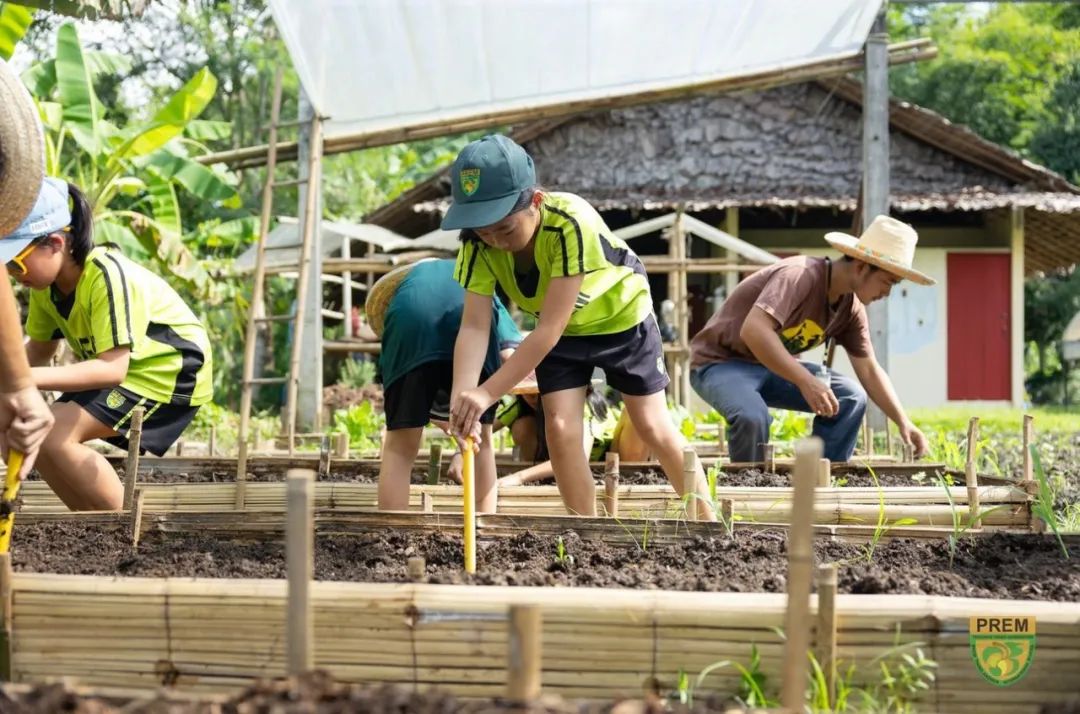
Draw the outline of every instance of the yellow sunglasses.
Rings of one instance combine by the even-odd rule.
[[[6,264],[8,272],[13,275],[25,275],[28,271],[24,261],[37,246],[44,236],[42,236],[31,241],[26,247],[10,260]]]

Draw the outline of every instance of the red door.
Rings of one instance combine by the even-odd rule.
[[[948,372],[947,391],[949,400],[1011,400],[1011,341],[1010,256],[1006,254],[949,253],[947,257],[947,278]]]

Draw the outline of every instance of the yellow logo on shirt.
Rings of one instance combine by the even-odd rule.
[[[113,390],[106,396],[106,405],[111,409],[118,409],[125,403],[125,397],[118,390]]]
[[[780,338],[786,350],[791,354],[798,354],[813,348],[822,342],[824,337],[824,330],[812,320],[806,319],[800,324],[787,329],[780,332]]]

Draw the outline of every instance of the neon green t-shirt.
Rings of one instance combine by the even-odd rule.
[[[199,406],[212,399],[212,360],[210,343],[204,327],[176,292],[161,278],[115,251],[100,246],[89,253],[74,293],[63,297],[53,288],[31,291],[26,331],[31,340],[47,341],[64,338],[79,360],[88,360],[117,347],[129,346],[131,350],[128,372],[120,386],[149,399],[168,404]]]
[[[538,318],[550,281],[554,278],[586,274],[565,333],[571,336],[615,334],[636,326],[652,313],[652,301],[645,269],[635,253],[610,231],[597,211],[585,199],[569,193],[546,193],[540,208],[540,224],[534,245],[536,268],[530,276],[516,273],[513,253],[488,246],[477,239],[465,241],[459,250],[454,278],[467,290],[482,295],[494,295],[496,282],[514,303],[525,312]]]

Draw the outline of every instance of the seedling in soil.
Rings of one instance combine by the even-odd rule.
[[[568,553],[562,535],[556,537],[556,548],[555,563],[565,569],[568,568],[574,564],[574,557]]]
[[[982,510],[976,514],[972,514],[970,508],[967,509],[967,518],[965,522],[962,509],[958,508],[952,496],[949,486],[944,478],[939,476],[938,481],[943,487],[949,504],[952,523],[952,532],[948,537],[949,559],[949,568],[952,569],[960,540],[970,531],[976,528],[975,524],[988,514],[1006,507],[1002,504]]]
[[[733,537],[734,529],[734,522],[742,517],[733,514],[731,518],[725,518],[723,505],[718,497],[718,484],[720,472],[716,467],[710,467],[706,473],[706,479],[708,491],[708,503],[722,525],[728,537]],[[684,515],[690,512],[696,499],[706,500],[696,493],[688,493],[682,499],[682,511]]]
[[[1039,488],[1035,501],[1032,505],[1032,512],[1047,524],[1057,538],[1065,558],[1069,559],[1069,553],[1061,537],[1057,516],[1054,509],[1055,495],[1044,470],[1036,447],[1032,443],[1029,447],[1031,453],[1033,468]]]
[[[917,519],[907,517],[898,519],[890,523],[886,517],[886,511],[884,493],[874,470],[867,465],[868,470],[877,492],[878,502],[877,518],[874,531],[869,543],[863,546],[866,557],[867,563],[872,563],[874,554],[882,538],[894,527],[904,526],[917,524]]]

